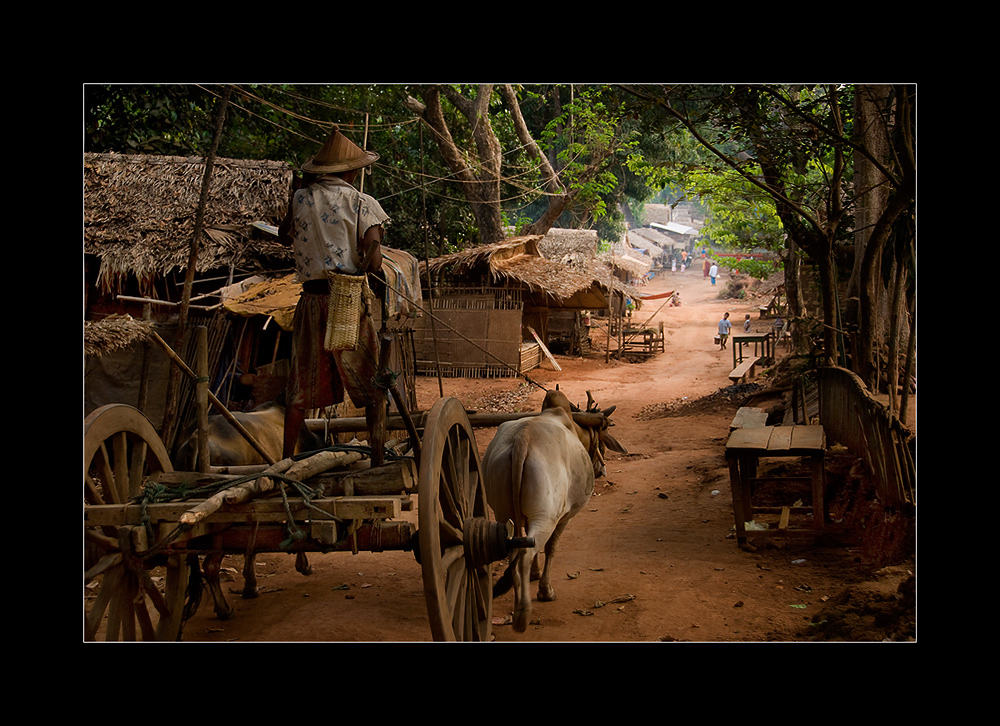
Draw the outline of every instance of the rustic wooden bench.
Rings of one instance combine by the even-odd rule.
[[[824,458],[826,446],[825,432],[821,425],[743,427],[732,432],[726,446],[726,459],[729,466],[737,541],[740,546],[747,544],[747,523],[754,521],[754,509],[751,496],[756,482],[766,479],[795,477],[757,477],[760,458],[781,457],[802,457],[809,461],[810,473],[809,479],[812,497],[810,526],[800,530],[788,530],[788,518],[794,510],[807,509],[794,506],[780,508],[780,519],[777,530],[754,531],[754,535],[766,536],[770,534],[782,536],[803,535],[811,538],[824,531],[828,510],[825,500],[825,475]],[[758,513],[766,513],[768,509],[758,507]]]
[[[729,375],[729,379],[735,383],[740,382],[746,376],[753,377],[756,364],[760,360],[760,356],[748,356],[733,369]]]

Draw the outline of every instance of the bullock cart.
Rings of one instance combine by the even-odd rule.
[[[409,430],[411,447],[403,456],[384,456],[381,443],[366,452],[335,447],[268,464],[249,472],[235,468],[195,472],[175,472],[166,448],[153,426],[137,408],[114,403],[91,412],[84,424],[85,496],[85,584],[96,590],[85,608],[85,639],[177,641],[202,581],[216,598],[215,609],[221,618],[227,615],[217,577],[222,554],[244,555],[250,564],[243,573],[252,589],[252,556],[261,552],[295,553],[299,563],[310,553],[410,550],[421,568],[432,639],[489,641],[492,623],[492,563],[504,559],[513,548],[534,546],[528,539],[515,537],[512,525],[491,520],[473,426],[496,426],[507,418],[533,414],[491,415],[468,413],[456,398],[440,398],[427,413],[408,413],[399,396],[394,396],[400,413],[379,420],[345,419],[333,422],[344,431],[368,430],[370,441],[381,442],[385,431]],[[608,426],[606,417],[595,408],[575,415],[580,425]],[[418,525],[397,518],[403,510],[412,508],[415,493]],[[194,375],[162,341],[158,341],[183,370]],[[368,468],[357,460],[371,456]],[[210,402],[225,411],[209,392]]]

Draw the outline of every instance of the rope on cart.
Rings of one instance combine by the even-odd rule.
[[[312,500],[322,496],[322,491],[283,474],[274,472],[259,472],[235,477],[218,482],[196,486],[180,485],[170,487],[154,481],[145,481],[141,494],[133,499],[132,503],[140,506],[140,521],[149,536],[153,535],[148,507],[153,504],[207,498],[234,487],[265,477],[280,483],[278,488],[286,513],[290,531],[288,539],[281,543],[282,548],[290,548],[294,541],[307,537],[307,533],[294,523],[288,496],[288,489],[294,489],[301,498],[303,503],[310,512],[317,512],[324,518],[343,524],[341,519],[315,506]],[[191,529],[191,525],[183,524],[178,525],[141,555],[142,560],[155,556],[182,534]],[[292,458],[299,460],[324,451],[355,451],[370,455],[372,447],[352,444],[337,444],[314,451],[303,452]],[[405,458],[387,449],[387,458]]]

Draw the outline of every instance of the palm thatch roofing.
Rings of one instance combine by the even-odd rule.
[[[540,254],[539,245],[543,235],[531,235],[511,238],[492,244],[484,245],[429,260],[426,264],[431,272],[437,274],[447,270],[460,274],[467,273],[483,266],[494,279],[505,279],[525,285],[529,290],[543,292],[558,300],[567,300],[577,294],[590,289],[596,283],[593,277],[563,264],[547,259]]]
[[[86,356],[100,356],[129,347],[132,343],[148,340],[154,328],[152,321],[137,320],[128,315],[111,315],[99,321],[84,321],[84,351]]]
[[[84,252],[101,258],[98,284],[107,291],[119,289],[124,279],[134,276],[143,288],[174,269],[186,269],[205,169],[205,160],[200,157],[184,157],[87,153],[84,157]],[[290,251],[267,235],[254,235],[253,222],[280,218],[286,209],[292,181],[292,170],[288,163],[218,158],[214,164],[204,219],[204,236],[199,242],[197,272],[233,266],[254,272],[266,269],[277,261],[287,264],[291,259]]]
[[[613,269],[620,269],[635,277],[643,277],[650,269],[653,263],[649,258],[641,259],[635,255],[623,244],[613,245],[611,250],[601,253],[597,259]]]
[[[548,259],[569,264],[578,264],[586,260],[592,259],[597,255],[599,241],[597,231],[589,229],[573,229],[553,228],[548,230],[539,244],[540,253]]]
[[[614,278],[607,266],[600,264],[594,256],[579,255],[571,261],[558,261],[542,256],[540,246],[543,235],[531,235],[510,238],[494,244],[484,245],[436,258],[422,264],[435,274],[449,271],[459,274],[466,274],[483,267],[493,279],[504,279],[524,285],[530,291],[544,293],[554,306],[571,308],[594,309],[607,307],[606,291],[610,289],[637,300],[642,296],[638,290]]]
[[[675,244],[674,241],[665,235],[651,228],[638,228],[629,230],[628,241],[632,247],[648,250],[650,255],[655,257],[663,254],[664,250],[672,250]]]

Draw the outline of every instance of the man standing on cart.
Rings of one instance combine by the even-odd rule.
[[[290,374],[286,394],[283,457],[292,455],[308,409],[321,408],[343,402],[345,389],[356,406],[365,408],[369,421],[375,406],[383,405],[385,393],[374,384],[379,360],[377,333],[368,305],[375,304],[365,281],[366,273],[379,271],[382,265],[381,245],[389,218],[375,199],[353,187],[359,171],[377,161],[379,155],[356,146],[336,128],[316,156],[301,166],[304,175],[300,189],[294,191],[291,204],[279,232],[279,240],[292,246],[297,278],[304,286],[295,310]],[[346,344],[340,335],[346,330],[350,339]]]

